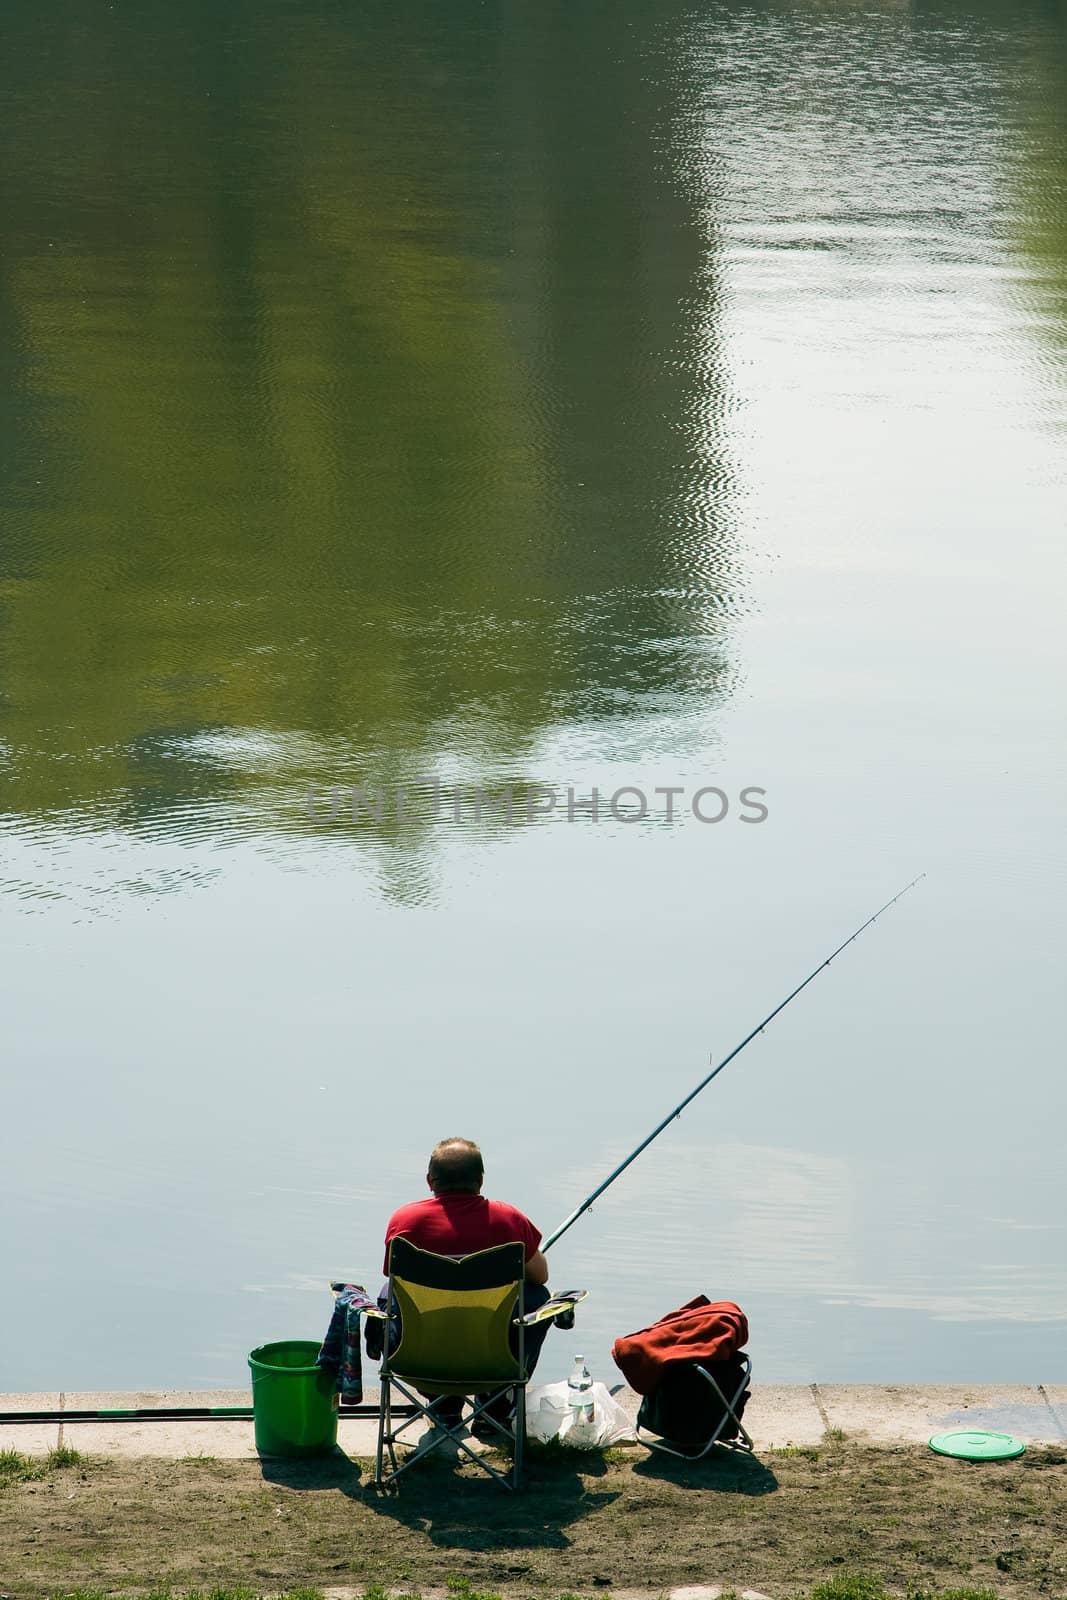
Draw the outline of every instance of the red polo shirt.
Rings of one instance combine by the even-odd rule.
[[[390,1241],[400,1234],[418,1248],[437,1254],[458,1257],[510,1242],[521,1241],[525,1248],[525,1258],[528,1262],[539,1248],[542,1234],[526,1216],[511,1205],[471,1193],[455,1193],[432,1197],[402,1206],[391,1217],[386,1230],[384,1271],[388,1273],[388,1253]]]

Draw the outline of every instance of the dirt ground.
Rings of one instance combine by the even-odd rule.
[[[924,1447],[864,1448],[845,1442],[810,1451],[767,1452],[759,1459],[723,1455],[694,1466],[632,1452],[545,1455],[530,1461],[524,1493],[511,1497],[470,1467],[422,1462],[389,1495],[372,1489],[368,1464],[337,1455],[317,1463],[89,1460],[0,1487],[0,1593],[15,1600],[39,1600],[83,1585],[122,1590],[168,1582],[179,1589],[241,1584],[269,1591],[304,1585],[384,1584],[429,1589],[455,1577],[508,1594],[528,1595],[715,1582],[757,1587],[778,1599],[839,1572],[879,1574],[890,1587],[972,1585],[1014,1600],[1067,1596],[1067,1452],[1033,1449],[1014,1462],[972,1464],[937,1456]]]

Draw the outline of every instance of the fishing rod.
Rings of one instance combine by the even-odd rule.
[[[564,1221],[541,1245],[541,1250],[546,1251],[579,1219],[626,1169],[722,1070],[809,984],[852,942],[927,874],[921,873],[882,906],[846,939],[788,995],[689,1093]]]
[[[254,1417],[253,1406],[187,1407],[150,1407],[77,1409],[51,1408],[21,1411],[0,1411],[0,1425],[83,1423],[206,1421],[251,1421]],[[341,1406],[338,1411],[339,1419],[353,1418],[378,1419],[379,1405],[371,1403]],[[391,1407],[393,1414],[416,1416],[417,1408],[412,1405]]]

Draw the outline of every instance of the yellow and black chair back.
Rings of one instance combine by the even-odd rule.
[[[389,1257],[389,1305],[399,1314],[399,1339],[387,1337],[381,1368],[381,1397],[375,1483],[390,1483],[416,1461],[450,1440],[500,1484],[513,1490],[519,1486],[524,1442],[526,1370],[521,1296],[525,1269],[525,1251],[522,1242],[504,1244],[457,1259],[425,1252],[400,1236],[391,1242]],[[514,1407],[512,1472],[505,1474],[468,1445],[460,1430],[441,1421],[430,1409],[434,1399],[450,1396],[478,1396],[473,1415],[481,1415],[492,1402],[508,1395]],[[403,1432],[421,1418],[435,1425],[427,1446],[398,1465],[394,1444]],[[395,1389],[417,1410],[393,1428],[392,1395]],[[383,1457],[388,1452],[391,1470],[383,1475]]]

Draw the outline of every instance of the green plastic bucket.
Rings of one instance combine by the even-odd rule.
[[[265,1344],[251,1351],[248,1360],[252,1375],[255,1446],[262,1455],[294,1458],[320,1454],[335,1448],[337,1439],[338,1401],[334,1375],[315,1365],[320,1343],[306,1340],[289,1340]]]

